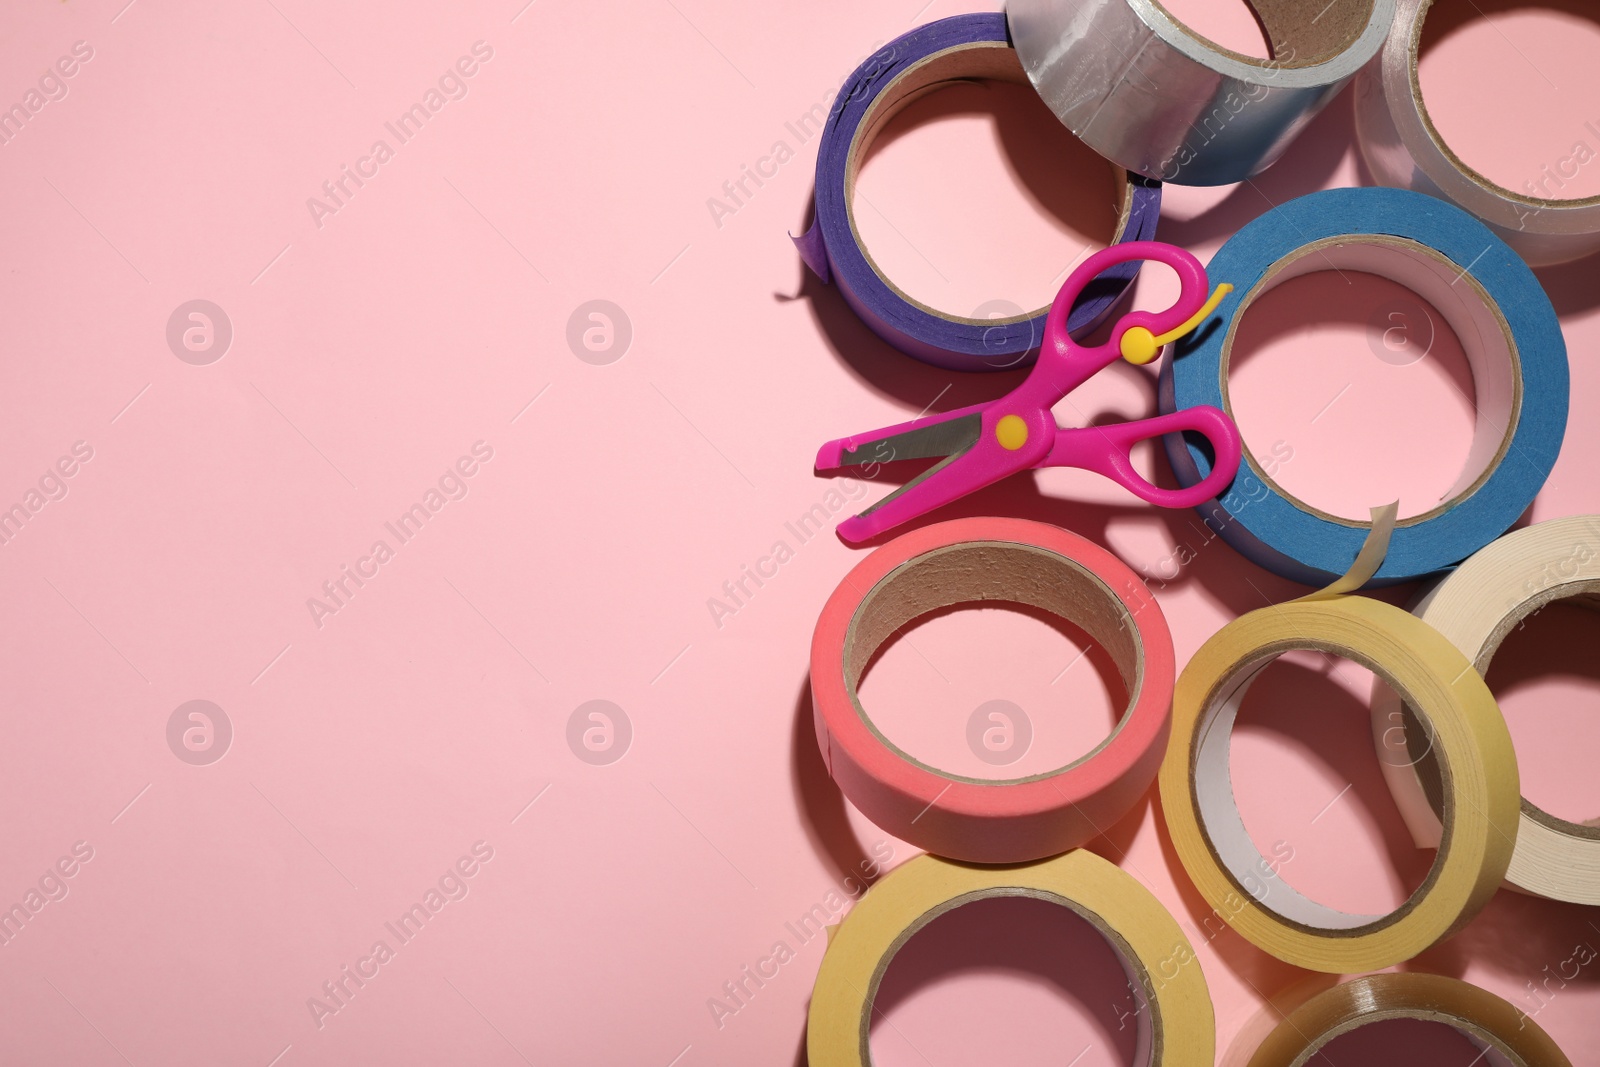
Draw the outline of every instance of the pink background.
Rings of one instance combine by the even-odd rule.
[[[804,224],[816,149],[785,126],[829,98],[860,58],[917,23],[983,4],[467,1],[450,5],[72,0],[11,6],[0,50],[0,105],[20,100],[80,40],[93,52],[0,152],[0,256],[8,293],[0,323],[0,507],[53,495],[0,550],[6,737],[0,758],[0,905],[53,895],[0,950],[0,1061],[87,1064],[788,1064],[799,1059],[821,938],[800,945],[784,925],[853,885],[871,856],[915,854],[859,817],[826,779],[812,741],[805,661],[816,611],[859,554],[826,535],[801,544],[784,528],[832,488],[809,469],[822,440],[1003,393],[1016,376],[960,377],[912,362],[879,342],[803,266],[783,234]],[[959,87],[921,101],[891,127],[862,177],[862,230],[889,274],[922,298],[961,315],[995,299],[1038,306],[1103,226],[1104,178],[1025,89]],[[1283,482],[1323,506],[1355,513],[1390,498],[1424,511],[1458,474],[1471,428],[1471,379],[1448,336],[1416,362],[1381,357],[1368,325],[1406,291],[1317,275],[1259,305],[1234,393],[1250,448],[1289,447]],[[1115,1064],[1131,1056],[1114,962],[1077,921],[1019,902],[965,908],[912,941],[886,981],[873,1041],[879,1064]],[[1257,685],[1233,749],[1239,801],[1257,841],[1293,851],[1283,876],[1331,904],[1390,907],[1426,873],[1385,791],[1369,741],[1363,671],[1290,656]],[[1085,752],[1107,729],[1114,704],[1080,633],[1007,610],[963,611],[917,626],[889,649],[866,683],[866,703],[892,737],[952,771],[1004,775],[966,747],[967,717],[989,699],[1024,708],[1040,765]],[[1600,27],[1537,11],[1473,24],[1429,55],[1424,81],[1436,118],[1461,153],[1510,185],[1569,155],[1600,115]],[[1052,471],[996,487],[943,514],[1014,514],[1059,523],[1105,544],[1153,580],[1183,661],[1230,617],[1303,591],[1205,540],[1192,513],[1159,513],[1084,472]],[[1569,818],[1598,815],[1595,617],[1552,608],[1509,644],[1494,668],[1530,797]],[[1595,1062],[1600,964],[1538,1001],[1528,989],[1600,935],[1596,911],[1502,893],[1468,929],[1410,965],[1479,982],[1530,1010],[1578,1063]],[[1179,868],[1152,802],[1092,846],[1148,884],[1190,933],[1215,1000],[1220,1057],[1269,997],[1306,978],[1228,933],[1198,934],[1208,910]],[[1267,175],[1234,189],[1167,189],[1162,236],[1203,256],[1273,202],[1361,180],[1346,93]],[[1572,353],[1574,415],[1562,459],[1529,518],[1600,511],[1594,468],[1600,297],[1593,262],[1543,271]],[[167,345],[168,317],[195,298],[221,306],[234,334],[221,359],[194,366]],[[1154,411],[1153,373],[1121,365],[1073,395],[1083,412],[1129,419]],[[568,318],[595,298],[621,307],[633,336],[600,357],[568,344]],[[385,130],[480,41],[492,52],[405,144]],[[708,1003],[782,939],[796,954],[735,1013],[717,1019]],[[1226,44],[1260,50],[1243,8],[1193,0],[1168,5]],[[794,557],[720,620],[707,605],[782,539]],[[394,152],[330,214],[306,206],[382,137]],[[782,140],[793,155],[729,214],[707,205]],[[175,708],[210,700],[232,726],[224,757],[219,731],[168,744]],[[436,887],[454,897],[405,943],[386,928]],[[568,720],[592,699],[622,708],[586,749]],[[307,607],[347,565],[370,574],[333,613]],[[384,528],[433,489],[439,509],[406,544]],[[1439,1062],[1471,1061],[1454,1038],[1400,1025]],[[371,975],[340,1004],[322,991],[347,966]],[[46,475],[80,440],[93,456],[59,481]],[[1167,280],[1150,271],[1138,299],[1158,307]],[[1599,162],[1581,173],[1573,193],[1600,193]],[[380,538],[393,558],[361,563]]]

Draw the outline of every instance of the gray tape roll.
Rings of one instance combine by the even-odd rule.
[[[1246,56],[1209,42],[1175,20],[1156,0],[1009,0],[1007,14],[1012,40],[1025,71],[1047,105],[1075,135],[1113,162],[1145,176],[1184,185],[1217,185],[1240,181],[1270,166],[1314,115],[1378,52],[1393,22],[1396,0],[1250,0],[1273,47],[1270,61]]]
[[[1600,250],[1600,196],[1569,200],[1546,198],[1506,189],[1477,172],[1457,156],[1439,135],[1424,106],[1417,69],[1424,24],[1434,0],[1398,0],[1397,20],[1380,59],[1362,72],[1357,84],[1357,135],[1362,152],[1376,180],[1385,185],[1421,192],[1453,203],[1480,219],[1530,264],[1536,266],[1568,262]],[[1465,12],[1441,5],[1435,17],[1459,19]]]

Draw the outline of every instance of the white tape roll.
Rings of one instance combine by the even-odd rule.
[[[1453,203],[1475,215],[1533,266],[1571,261],[1600,250],[1600,196],[1566,200],[1534,194],[1553,191],[1548,184],[1527,194],[1502,187],[1470,167],[1443,141],[1424,104],[1417,66],[1424,25],[1434,7],[1433,0],[1399,0],[1393,29],[1380,57],[1364,69],[1356,84],[1357,139],[1373,175],[1381,184],[1425,193]],[[1438,6],[1434,19],[1483,17],[1477,4]]]
[[[1413,613],[1439,631],[1483,674],[1506,635],[1532,614],[1553,601],[1574,597],[1600,606],[1600,516],[1588,515],[1548,521],[1504,536],[1472,556],[1414,606]],[[1514,887],[1546,898],[1600,906],[1600,826],[1574,823],[1546,813],[1523,798],[1515,847],[1505,880]],[[1385,777],[1417,845],[1437,848],[1441,839],[1438,776],[1432,761],[1432,735],[1408,710],[1392,689],[1380,682],[1374,689],[1373,730]]]

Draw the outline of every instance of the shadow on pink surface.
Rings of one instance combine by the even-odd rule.
[[[1191,218],[1178,218],[1164,211],[1158,239],[1192,248],[1224,241],[1239,229],[1281,203],[1328,187],[1346,155],[1355,152],[1352,97],[1342,93],[1310,123],[1277,163],[1264,172],[1232,188],[1221,200]]]
[[[813,849],[819,858],[831,866],[837,877],[857,877],[870,861],[867,849],[856,834],[847,814],[845,799],[831,778],[818,746],[814,723],[810,683],[808,676],[801,688],[794,710],[791,752],[791,776],[796,802],[803,816],[802,822]]]

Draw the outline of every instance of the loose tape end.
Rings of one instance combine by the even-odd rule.
[[[801,237],[795,237],[792,233],[788,235],[798,250],[802,259],[811,270],[822,282],[827,283],[831,280],[827,252],[819,224],[815,222]]]

